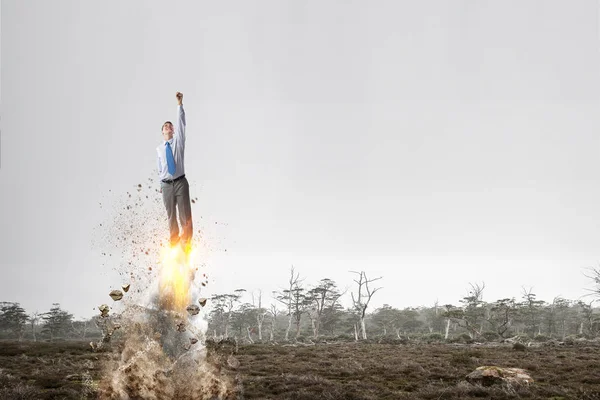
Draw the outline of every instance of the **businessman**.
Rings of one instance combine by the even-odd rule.
[[[183,105],[183,93],[176,93],[178,115],[174,126],[169,120],[162,125],[163,143],[157,147],[158,163],[158,169],[164,205],[166,209],[170,232],[170,242],[172,247],[179,243],[185,251],[190,250],[193,230],[192,217],[188,182],[185,176],[184,161],[186,134],[186,120]],[[177,219],[177,212],[182,231],[181,237]]]

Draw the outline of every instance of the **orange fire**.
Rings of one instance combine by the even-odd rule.
[[[164,248],[161,257],[161,269],[159,277],[159,286],[160,304],[162,309],[179,312],[184,312],[186,308],[191,302],[191,295],[190,290],[195,271],[194,264],[196,249],[188,247],[184,250],[180,245],[174,245],[176,246]]]

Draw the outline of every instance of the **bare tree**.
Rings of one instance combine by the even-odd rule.
[[[592,280],[595,284],[595,287],[591,289],[586,289],[590,292],[587,296],[591,295],[597,298],[589,302],[589,305],[587,305],[581,301],[579,302],[583,310],[585,317],[588,331],[591,335],[594,331],[594,326],[597,326],[600,319],[599,317],[594,318],[594,315],[592,305],[595,301],[600,301],[600,267],[595,268],[589,268],[590,272],[591,273],[583,275]],[[583,324],[581,324],[579,331],[583,333]]]
[[[595,287],[591,289],[586,289],[591,292],[590,294],[600,298],[600,267],[596,267],[598,268],[589,268],[590,272],[589,274],[584,274],[586,277],[594,281],[595,285]]]
[[[271,321],[270,325],[269,334],[269,339],[271,342],[274,341],[274,336],[275,326],[279,312],[275,304],[271,304],[269,311]]]
[[[450,325],[451,323],[451,318],[447,317],[446,318],[445,320],[446,322],[444,333],[444,339],[447,340],[449,336]],[[449,305],[445,305],[446,313],[453,307],[452,305],[448,304]]]
[[[289,333],[291,329],[292,323],[295,319],[297,322],[297,329],[296,338],[299,331],[299,324],[301,316],[298,312],[300,308],[298,303],[300,294],[303,289],[300,285],[302,281],[299,278],[299,273],[295,273],[293,265],[292,266],[287,288],[278,293],[277,291],[276,299],[286,306],[288,321],[288,325],[285,334],[285,340],[289,341]]]
[[[34,311],[29,317],[29,321],[31,325],[32,335],[34,341],[37,341],[36,332],[36,328],[39,321],[41,317],[41,315],[38,311]]]
[[[262,292],[263,291],[259,290],[257,300],[258,305],[256,306],[254,293],[252,293],[252,304],[255,308],[256,316],[256,320],[258,332],[258,337],[261,342],[262,340],[262,329],[265,318],[268,313],[267,309],[262,308]]]
[[[592,306],[595,300],[591,300],[588,304],[580,300],[577,303],[580,309],[581,320],[579,324],[578,334],[584,334],[584,332],[589,335],[594,335],[594,328],[593,330],[595,320],[594,315],[594,310]]]
[[[485,304],[482,299],[483,295],[483,291],[485,287],[484,283],[480,284],[482,285],[469,283],[471,288],[468,292],[468,295],[459,301],[465,305],[461,308],[454,307],[451,305],[447,305],[446,317],[457,323],[460,326],[467,329],[472,339],[481,334],[486,311]]]
[[[358,313],[360,328],[362,339],[367,339],[365,323],[365,318],[367,307],[373,296],[382,287],[371,289],[368,284],[383,278],[380,277],[369,280],[365,272],[363,271],[359,272],[349,271],[360,276],[359,278],[354,280],[358,286],[358,291],[356,297],[353,292],[351,294],[354,307]],[[355,324],[355,338],[357,334],[357,327]]]
[[[252,336],[253,331],[252,327],[248,326],[246,328],[249,342],[252,344],[254,343],[254,339],[253,341]]]

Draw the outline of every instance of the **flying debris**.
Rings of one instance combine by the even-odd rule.
[[[100,317],[108,317],[108,314],[110,309],[108,305],[104,304],[103,304],[98,308],[101,313]]]
[[[192,338],[194,337],[190,338],[191,345],[192,344],[194,344],[198,342],[198,339],[196,338]]]
[[[97,351],[101,349],[103,345],[110,342],[112,336],[112,332],[106,332],[102,337],[100,341],[96,343],[90,341],[90,345],[93,351]]]
[[[204,307],[206,305],[207,299],[205,298],[200,298],[198,301],[201,306]]]
[[[122,299],[123,297],[123,292],[119,290],[112,290],[109,295],[114,301],[118,301]]]
[[[128,292],[129,288],[130,288],[130,284],[126,284],[122,285],[122,288],[124,292]]]
[[[199,313],[200,309],[201,308],[196,305],[192,304],[193,305],[189,305],[186,309],[191,315],[196,315]]]
[[[186,331],[185,322],[182,321],[178,323],[176,327],[178,332],[184,332]]]

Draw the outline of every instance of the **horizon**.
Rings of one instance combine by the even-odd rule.
[[[600,207],[600,114],[600,8],[597,1],[497,2],[357,3],[237,2],[227,4],[189,1],[173,4],[151,1],[89,3],[3,0],[0,4],[0,95],[2,107],[0,147],[0,289],[7,301],[16,302],[29,311],[49,309],[56,302],[77,316],[89,315],[132,273],[146,277],[168,233],[161,197],[157,195],[156,152],[162,123],[176,116],[175,92],[183,92],[187,120],[186,171],[193,203],[194,232],[204,272],[211,278],[202,295],[229,293],[239,287],[270,292],[285,286],[291,264],[309,284],[328,277],[342,288],[352,288],[352,271],[365,271],[370,278],[381,276],[383,289],[374,296],[370,311],[387,303],[397,308],[458,303],[472,283],[485,282],[484,301],[519,297],[523,287],[532,288],[539,300],[579,299],[595,284],[583,274],[600,264]],[[133,234],[150,254],[132,256],[134,248],[118,241]],[[140,214],[118,215],[138,195],[145,195],[132,210]],[[132,221],[131,233],[117,224],[125,221]]]

